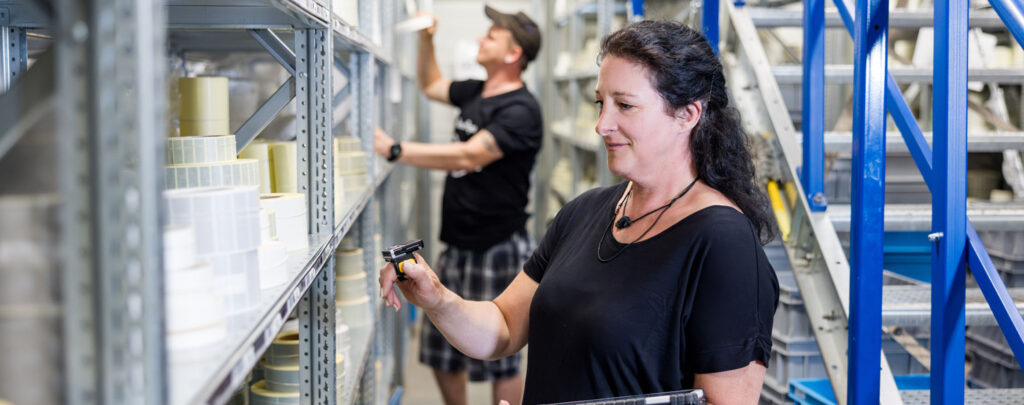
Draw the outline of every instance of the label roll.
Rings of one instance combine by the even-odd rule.
[[[298,192],[297,183],[298,172],[297,171],[297,152],[296,143],[294,142],[278,142],[270,144],[270,153],[273,175],[274,186],[272,190],[275,193],[294,193]]]
[[[203,136],[175,137],[167,139],[167,164],[184,164],[213,163],[231,161],[236,160],[236,143],[234,135],[224,135],[220,136]]]
[[[351,276],[365,272],[363,260],[363,251],[361,248],[351,249],[343,249],[339,248],[336,252],[336,257],[335,268],[337,277]]]
[[[258,168],[258,161],[251,159],[240,159],[221,162],[211,163],[177,164],[165,166],[165,188],[170,189],[206,187],[249,186],[258,186],[259,181]]]
[[[286,331],[277,335],[264,355],[265,364],[281,367],[290,366],[297,366],[299,363],[299,335],[298,331]]]
[[[289,279],[286,266],[288,256],[286,243],[278,241],[270,241],[260,245],[258,251],[260,271],[260,289],[264,290],[276,287],[286,283]]]
[[[298,391],[288,393],[284,393],[272,391],[267,387],[266,380],[262,380],[257,382],[250,387],[251,397],[251,405],[297,405],[300,403],[299,399],[300,395]]]
[[[275,366],[268,364],[264,364],[264,378],[266,382],[266,387],[269,391],[278,392],[299,392],[299,365],[287,366]]]
[[[196,188],[164,191],[168,207],[168,223],[175,225],[190,226],[195,229],[197,252],[201,257],[210,254],[254,250],[260,245],[258,210],[260,205],[256,187],[244,187]]]
[[[259,271],[258,249],[254,248],[246,251],[204,255],[199,259],[209,263],[214,268],[217,279],[217,291],[223,296],[225,311],[229,317],[229,325],[233,321],[232,316],[245,313],[259,305],[261,294]]]
[[[358,151],[360,152],[348,152],[337,154],[334,159],[335,166],[338,170],[337,173],[342,174],[365,173],[367,169],[367,156],[365,152]]]
[[[258,161],[260,194],[265,194],[273,192],[273,171],[271,165],[270,148],[268,143],[260,141],[253,141],[248,145],[238,154],[238,158],[243,159],[254,159]]]
[[[360,139],[355,137],[347,136],[343,136],[341,137],[335,137],[333,140],[334,151],[336,156],[341,154],[355,152],[363,152]]]
[[[231,133],[229,129],[229,110],[228,79],[224,77],[194,77],[192,78],[180,78],[178,82],[178,91],[180,98],[180,108],[179,115],[180,133],[183,136],[226,135]]]
[[[337,297],[338,301],[346,301],[360,298],[367,294],[368,287],[366,274],[365,272],[361,272],[354,275],[346,276],[340,276],[335,278]]]
[[[278,239],[286,244],[290,252],[308,248],[308,227],[306,213],[306,204],[305,195],[296,193],[274,193],[260,195],[260,206],[274,211]]]
[[[368,325],[371,320],[369,304],[369,296],[365,295],[357,299],[345,301],[336,301],[337,307],[341,309],[341,321],[353,328]]]
[[[179,270],[185,270],[190,268],[196,264],[197,252],[194,229],[190,226],[176,226],[172,225],[164,228],[164,264],[165,272],[168,273]]]

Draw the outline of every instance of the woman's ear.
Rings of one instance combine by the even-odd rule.
[[[694,101],[676,110],[675,119],[682,133],[687,133],[694,129],[699,121],[703,112],[703,103],[699,101]]]

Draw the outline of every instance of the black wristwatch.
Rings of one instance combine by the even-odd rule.
[[[398,159],[402,152],[401,146],[399,142],[395,142],[390,148],[389,153],[391,154],[387,158],[388,162],[393,162]]]

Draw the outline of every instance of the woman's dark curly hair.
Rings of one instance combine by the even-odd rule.
[[[609,35],[602,42],[598,61],[610,55],[626,59],[644,66],[649,73],[651,82],[666,102],[669,115],[697,100],[703,104],[703,112],[689,139],[690,152],[699,178],[734,202],[752,222],[762,243],[766,243],[775,237],[769,212],[767,195],[755,180],[755,169],[747,143],[747,136],[741,127],[739,113],[729,102],[722,65],[705,38],[697,31],[678,22],[645,20],[631,24]]]

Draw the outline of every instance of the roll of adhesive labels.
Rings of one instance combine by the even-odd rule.
[[[241,186],[259,186],[259,165],[257,160],[251,159],[239,159],[220,162],[208,163],[174,164],[165,167],[165,188],[170,189],[206,187]]]
[[[289,251],[296,251],[308,248],[308,227],[306,215],[305,195],[296,193],[275,193],[261,195],[259,203],[261,207],[273,210],[275,215],[278,238],[287,245]]]
[[[167,164],[173,165],[210,163],[232,161],[236,160],[236,143],[234,135],[222,135],[220,136],[201,136],[173,137],[167,139]]]

